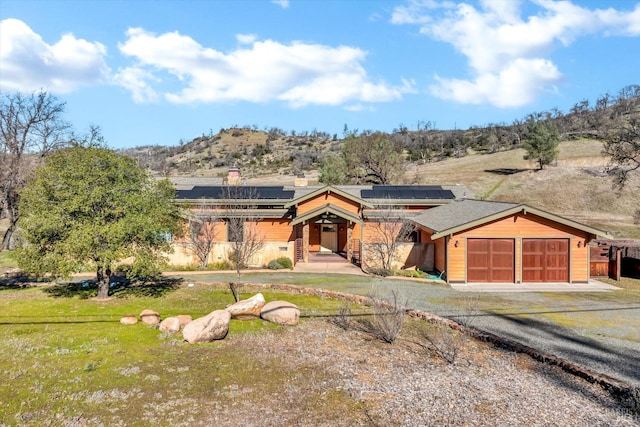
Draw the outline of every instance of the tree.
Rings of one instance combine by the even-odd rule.
[[[350,183],[359,184],[371,183],[376,184],[390,184],[396,181],[401,177],[403,172],[402,163],[402,145],[400,141],[394,141],[386,134],[379,132],[364,132],[357,136],[352,133],[346,136],[341,154],[326,156],[321,170],[320,181],[329,184],[346,184]]]
[[[219,229],[215,226],[220,222],[219,211],[215,210],[211,210],[207,205],[193,207],[193,217],[189,219],[186,237],[183,245],[198,258],[199,266],[206,267],[209,261],[209,257],[218,237]]]
[[[556,159],[558,152],[559,141],[557,128],[549,121],[534,120],[530,118],[527,128],[527,133],[524,140],[523,147],[526,151],[525,159],[534,159],[538,164],[538,169],[542,170],[544,166],[550,164]]]
[[[257,212],[257,201],[259,197],[258,190],[254,187],[228,185],[223,191],[224,215],[227,225],[227,238],[229,245],[227,257],[233,264],[239,278],[242,269],[249,265],[253,256],[257,254],[264,245],[264,235],[260,232],[258,225],[261,220]],[[237,302],[239,299],[235,283],[230,283],[230,288]]]
[[[20,213],[19,208],[19,191],[24,185],[28,174],[41,160],[48,153],[66,144],[69,140],[70,125],[62,120],[65,104],[45,91],[29,95],[0,93],[0,214],[5,211],[9,222],[9,226],[3,237],[0,250],[9,249]]]
[[[164,253],[171,251],[170,236],[181,232],[179,209],[174,203],[175,191],[168,180],[157,181],[137,165],[134,159],[119,156],[111,150],[97,146],[76,146],[55,152],[47,157],[43,166],[38,168],[21,193],[20,207],[21,217],[18,223],[22,240],[17,257],[23,270],[42,275],[49,274],[54,278],[69,277],[71,273],[94,269],[98,282],[98,298],[107,298],[111,273],[118,263],[126,259],[133,259],[133,271],[141,276],[157,272]]]
[[[350,178],[348,173],[345,159],[343,153],[331,153],[324,158],[320,172],[319,181],[325,184],[332,185],[343,184],[349,182]]]
[[[612,131],[611,131],[604,144],[603,155],[610,157],[611,171],[615,178],[617,187],[623,188],[629,178],[629,173],[640,170],[640,116],[635,116]]]
[[[410,242],[412,234],[416,231],[416,227],[413,223],[403,216],[401,210],[390,205],[378,206],[375,216],[367,226],[372,228],[370,242],[366,244],[367,257],[370,261],[367,264],[379,266],[382,270],[392,270],[393,264],[398,258],[398,252],[402,243]]]

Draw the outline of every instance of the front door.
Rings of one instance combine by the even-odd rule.
[[[323,224],[321,230],[321,245],[320,252],[337,252],[338,247],[337,240],[337,226],[332,224]]]

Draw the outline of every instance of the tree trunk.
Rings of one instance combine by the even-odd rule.
[[[6,198],[6,202],[7,206],[6,209],[7,215],[9,222],[9,226],[4,235],[1,243],[0,250],[14,249],[12,242],[13,235],[16,230],[18,218],[19,218],[17,210],[17,198],[14,192],[9,192]]]
[[[10,250],[15,248],[13,244],[12,243],[12,238],[14,233],[16,229],[16,221],[10,221],[10,224],[3,237],[2,242],[0,246],[0,251],[3,250]]]
[[[98,293],[97,298],[100,299],[104,299],[108,298],[109,294],[109,280],[110,272],[108,269],[104,272],[102,267],[98,267],[97,270]]]

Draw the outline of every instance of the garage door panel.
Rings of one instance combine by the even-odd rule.
[[[467,282],[514,282],[514,243],[513,239],[467,239]]]
[[[523,282],[568,282],[569,278],[569,239],[524,239],[522,260],[523,270]]]

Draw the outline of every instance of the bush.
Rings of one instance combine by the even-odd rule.
[[[369,269],[369,273],[379,276],[384,277],[386,277],[394,275],[394,272],[390,270],[381,268],[371,268],[373,269]]]
[[[209,265],[210,269],[215,270],[233,270],[233,267],[231,263],[227,261],[219,261]]]
[[[267,266],[269,269],[276,270],[284,269],[285,267],[276,260],[273,260],[269,262]]]
[[[289,269],[293,269],[293,263],[291,259],[287,257],[278,257],[276,261],[284,268]]]
[[[405,309],[398,299],[398,293],[394,290],[391,294],[391,300],[387,302],[379,299],[374,295],[370,295],[371,300],[374,312],[371,319],[365,319],[360,321],[362,330],[383,341],[390,344],[394,342],[399,336],[404,323],[405,313]]]

